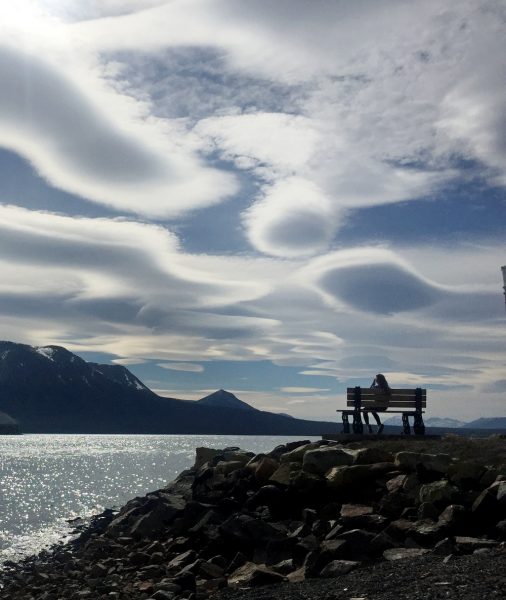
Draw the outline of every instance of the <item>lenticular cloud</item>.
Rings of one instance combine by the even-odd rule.
[[[4,46],[0,50],[0,144],[25,156],[51,184],[95,202],[106,204],[120,210],[157,217],[170,216],[195,208],[215,203],[237,190],[234,176],[204,166],[187,150],[162,136],[150,136],[151,129],[146,128],[145,136],[138,135],[142,124],[115,122],[114,115],[109,114],[53,65],[25,52]]]

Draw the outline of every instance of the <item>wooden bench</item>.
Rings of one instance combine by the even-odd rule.
[[[349,420],[350,414],[353,418],[352,428],[354,433],[362,435],[363,431],[362,413],[366,412],[401,413],[404,434],[411,435],[411,429],[409,417],[413,417],[413,430],[415,435],[425,435],[425,427],[422,416],[426,407],[426,389],[419,388],[413,389],[391,389],[388,395],[383,394],[376,389],[355,387],[347,389],[347,409],[339,409],[335,412],[342,412],[343,433],[351,433]]]

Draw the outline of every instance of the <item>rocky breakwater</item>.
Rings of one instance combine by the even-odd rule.
[[[4,568],[0,598],[11,599],[56,600],[63,598],[174,600],[180,598],[204,600],[225,588],[241,588],[318,578],[339,577],[354,569],[365,569],[378,561],[414,560],[428,554],[444,557],[475,553],[503,552],[506,538],[506,470],[489,468],[476,462],[461,462],[449,456],[404,452],[392,455],[378,447],[349,450],[335,443],[303,441],[279,446],[269,453],[256,455],[234,448],[222,450],[198,448],[194,467],[186,471],[165,488],[128,502],[118,513],[107,512],[95,519],[72,543],[60,545],[43,554]]]

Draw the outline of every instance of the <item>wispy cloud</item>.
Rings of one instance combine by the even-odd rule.
[[[204,367],[200,364],[182,362],[180,363],[175,362],[171,363],[156,363],[159,367],[170,370],[188,372],[197,373],[201,373],[204,371]]]

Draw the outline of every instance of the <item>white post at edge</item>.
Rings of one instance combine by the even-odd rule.
[[[506,265],[501,267],[502,274],[503,278],[503,287],[505,299],[505,305],[506,303]]]

